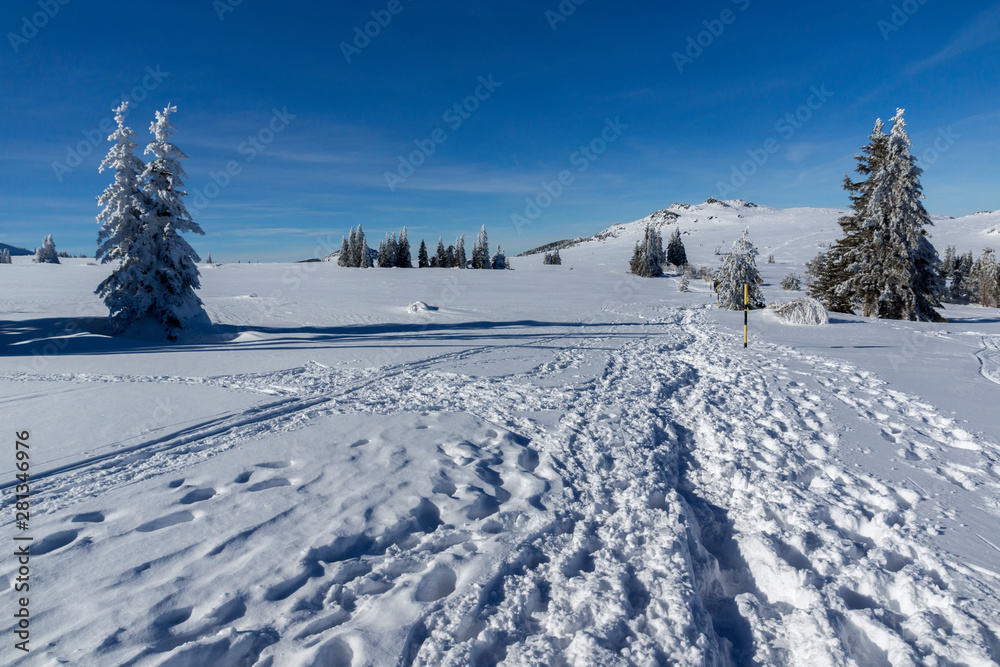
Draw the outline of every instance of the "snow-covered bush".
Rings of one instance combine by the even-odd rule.
[[[791,273],[782,278],[781,287],[786,291],[799,291],[801,288],[801,280],[795,273]]]
[[[51,235],[47,235],[43,240],[42,246],[36,249],[34,260],[35,263],[47,263],[60,264],[59,257]]]
[[[783,322],[791,324],[814,325],[824,325],[828,323],[828,314],[819,301],[811,298],[803,298],[789,303],[772,305],[768,308]]]

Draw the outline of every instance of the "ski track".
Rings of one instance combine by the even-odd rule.
[[[558,341],[571,334],[541,336],[529,343],[474,348],[378,369],[340,370],[312,364],[284,371],[211,378],[5,374],[3,380],[65,382],[159,382],[205,384],[276,397],[276,401],[132,444],[35,477],[33,491],[51,513],[110,488],[171,473],[262,435],[302,428],[321,415],[466,412],[496,426],[482,435],[440,446],[434,496],[422,500],[406,519],[376,535],[361,532],[303,552],[296,569],[238,592],[220,608],[196,612],[164,600],[145,636],[153,637],[147,651],[123,664],[139,664],[167,651],[202,664],[224,654],[257,665],[275,665],[271,645],[306,654],[311,665],[353,665],[352,634],[362,633],[399,577],[416,576],[420,616],[386,659],[401,665],[908,665],[993,664],[1000,660],[1000,624],[988,614],[998,603],[988,571],[960,565],[928,546],[913,507],[926,499],[913,488],[894,487],[837,459],[842,437],[853,425],[830,415],[851,413],[894,445],[905,464],[959,488],[982,490],[1000,519],[1000,457],[997,449],[924,403],[847,364],[771,345],[746,352],[704,322],[698,311],[665,308],[638,335],[584,339],[528,372],[480,379],[439,369],[518,347]],[[190,511],[218,490],[186,489],[178,510],[136,528],[151,532],[196,518]],[[86,538],[88,525],[105,520],[100,512],[74,517],[74,528],[45,536],[35,547],[48,552]],[[289,484],[285,477],[253,478],[250,470],[232,482],[254,492]],[[231,630],[255,606],[271,607],[272,626]],[[554,428],[530,417],[544,410],[561,414]],[[597,362],[604,370],[583,380],[571,371]],[[981,363],[993,363],[998,344],[985,340]],[[257,468],[278,473],[292,461],[258,463]],[[246,538],[236,535],[215,546],[211,557]]]

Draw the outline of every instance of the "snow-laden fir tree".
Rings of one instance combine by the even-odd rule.
[[[731,310],[744,310],[745,284],[749,289],[749,309],[764,308],[765,302],[760,287],[763,281],[756,266],[756,258],[759,253],[750,239],[749,230],[745,229],[742,236],[735,241],[731,249],[723,258],[721,266],[716,278],[716,287],[719,297],[718,301],[721,308]]]
[[[36,263],[47,263],[60,264],[57,250],[51,234],[44,237],[41,247],[37,248],[33,261]]]
[[[461,269],[466,269],[468,266],[468,262],[465,248],[464,235],[461,235],[456,242],[455,261],[456,266]]]
[[[473,249],[472,261],[471,268],[476,269],[491,269],[491,264],[488,237],[485,225],[483,225]]]
[[[498,243],[496,251],[490,261],[490,267],[493,269],[502,270],[508,268],[508,262],[504,252]]]
[[[418,252],[418,268],[425,268],[429,267],[428,253],[425,241],[421,240]]]
[[[396,262],[395,266],[399,268],[412,268],[412,263],[410,246],[408,240],[406,227],[402,227],[396,251]]]
[[[353,245],[350,249],[351,259],[349,266],[356,268],[371,268],[374,266],[369,248],[367,244],[364,232],[360,222],[354,234]]]
[[[140,181],[146,164],[133,153],[137,146],[134,133],[125,123],[129,102],[124,102],[114,110],[117,128],[108,138],[113,144],[99,168],[99,172],[109,169],[114,170],[114,181],[96,201],[104,208],[96,218],[101,225],[96,256],[102,263],[117,262],[112,274],[99,285],[95,293],[102,297],[110,313],[109,322],[112,330],[120,332],[142,317],[136,296],[143,287],[141,262],[132,254],[134,241],[139,238],[144,215],[151,205]]]
[[[933,224],[922,204],[923,194],[919,178],[922,173],[910,151],[911,142],[906,131],[903,109],[898,109],[894,118],[884,159],[868,181],[870,192],[862,216],[862,225],[870,237],[845,253],[849,275],[838,288],[838,293],[861,302],[863,316],[897,320],[932,321],[941,319],[934,309],[939,304],[935,296],[942,288],[937,252],[927,237],[926,227]]]
[[[942,260],[941,269],[943,276],[950,277],[954,271],[956,266],[956,250],[955,246],[947,246]]]
[[[455,246],[450,244],[446,250],[446,261],[449,268],[456,268]]]
[[[11,264],[12,262],[10,254],[8,249],[4,248],[0,253],[0,264]]]
[[[98,289],[98,293],[110,293],[115,288],[125,296],[124,300],[113,298],[108,302],[113,328],[120,332],[131,326],[148,324],[166,334],[167,338],[174,339],[187,323],[197,320],[203,324],[209,321],[195,290],[201,287],[197,263],[201,259],[181,234],[188,232],[204,235],[202,228],[193,221],[182,198],[186,195],[183,179],[186,175],[180,161],[188,157],[170,140],[175,129],[169,118],[177,109],[169,105],[156,113],[156,119],[149,128],[153,138],[144,152],[154,157],[147,163],[140,177],[144,196],[144,207],[138,233],[130,245],[122,262],[116,282],[117,288],[103,284]]]
[[[450,264],[448,262],[446,249],[443,243],[443,239],[439,236],[439,241],[436,252],[435,259],[436,260],[435,265],[438,268],[450,268]]]
[[[993,308],[1000,308],[1000,268],[997,263],[992,248],[986,248],[971,273],[977,301],[981,306]]]
[[[398,245],[394,234],[386,233],[386,239],[380,242],[378,253],[378,266],[381,268],[392,268],[396,266],[397,260]]]
[[[386,251],[386,242],[388,239],[388,234],[386,241],[379,241],[379,247],[377,251],[378,256],[377,259],[377,266],[380,268],[387,268],[386,262],[388,258]]]
[[[659,277],[663,275],[663,266],[666,262],[666,256],[663,248],[661,236],[657,230],[647,224],[643,239],[636,243],[630,265],[630,269],[633,274],[643,277]]]
[[[862,148],[860,155],[855,155],[857,172],[863,180],[855,181],[845,175],[843,188],[850,193],[851,213],[838,219],[843,236],[826,251],[821,253],[806,266],[811,277],[808,294],[822,303],[828,311],[852,314],[861,304],[861,299],[852,288],[848,289],[844,284],[850,275],[851,258],[859,248],[870,246],[872,233],[864,224],[865,213],[874,185],[872,178],[881,168],[888,153],[889,137],[885,134],[883,122],[878,118],[869,137],[869,143]]]
[[[337,253],[337,266],[348,266],[351,261],[351,241],[345,236],[340,239],[340,252]],[[354,230],[352,229],[350,234],[354,235]]]
[[[675,267],[682,268],[688,264],[685,248],[682,241],[679,228],[674,228],[668,243],[666,251],[666,261]]]

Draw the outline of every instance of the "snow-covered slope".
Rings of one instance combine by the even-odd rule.
[[[514,271],[343,269],[331,262],[205,266],[201,295],[217,331],[182,345],[155,345],[100,336],[101,305],[91,293],[108,269],[79,259],[38,266],[23,257],[0,269],[0,418],[14,430],[31,432],[31,520],[23,532],[13,524],[14,444],[0,463],[5,536],[31,536],[31,654],[3,653],[3,661],[29,665],[586,665],[851,665],[994,664],[1000,657],[1000,421],[1000,319],[996,310],[950,306],[948,324],[885,322],[836,315],[827,326],[787,326],[765,311],[750,313],[751,347],[742,349],[742,314],[719,311],[707,286],[695,280],[684,294],[673,278],[642,280],[624,273],[642,221],[562,252],[563,266],[543,266],[541,256],[517,258]],[[768,302],[803,296],[776,286],[836,235],[836,211],[709,204],[672,207],[693,262],[711,265],[746,225],[761,249]],[[938,220],[934,242],[970,250],[989,243],[991,219]],[[0,557],[0,587],[13,599],[17,562]],[[1,627],[12,638],[13,618]]]

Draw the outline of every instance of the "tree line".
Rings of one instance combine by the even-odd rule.
[[[362,226],[358,224],[357,228],[352,228],[348,236],[344,237],[337,258],[338,266],[350,268],[413,268],[413,263],[406,227],[400,231],[398,238],[395,233],[387,234],[375,252],[368,246]],[[494,253],[490,255],[488,235],[484,224],[472,249],[471,258],[467,257],[464,235],[460,236],[453,245],[446,246],[440,237],[435,254],[430,256],[425,240],[421,240],[417,255],[417,268],[501,269],[511,269],[510,263],[499,244]]]

